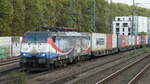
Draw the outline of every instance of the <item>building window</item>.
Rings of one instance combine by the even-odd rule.
[[[125,18],[122,19],[125,20]]]
[[[119,26],[121,24],[117,23],[116,22],[116,26]]]
[[[123,27],[123,31],[124,33],[124,29]]]
[[[128,27],[128,23],[123,23],[123,27]]]
[[[118,21],[120,21],[120,18],[118,18]]]
[[[129,18],[129,21],[131,21],[131,18]]]
[[[119,28],[116,28],[116,32],[119,32],[120,31]]]
[[[132,31],[130,30],[132,29],[128,28],[128,32]]]

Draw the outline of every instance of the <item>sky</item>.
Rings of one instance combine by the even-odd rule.
[[[136,6],[138,6],[148,8],[150,9],[150,0],[135,0]],[[133,0],[112,0],[114,2],[119,3],[117,2],[121,3],[125,3],[131,5],[133,4]],[[110,1],[110,0],[109,0],[109,1]]]

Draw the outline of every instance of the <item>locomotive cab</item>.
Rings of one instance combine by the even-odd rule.
[[[49,54],[48,52],[50,48],[47,42],[48,40],[48,38],[52,38],[48,32],[28,32],[24,34],[23,40],[21,48],[21,56],[22,58],[20,63],[22,67],[23,66],[27,68],[46,68],[47,66],[48,64],[49,66],[49,59],[46,58],[50,58],[48,54]]]

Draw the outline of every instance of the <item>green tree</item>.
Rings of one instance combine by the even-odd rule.
[[[23,34],[25,31],[25,27],[24,23],[25,25],[24,20],[24,12],[25,8],[24,5],[23,0],[13,0],[12,4],[13,6],[13,17],[11,25],[11,35],[23,35]]]
[[[29,31],[34,31],[38,29],[38,26],[42,25],[46,25],[54,27],[72,27],[77,28],[81,31],[86,32],[91,32],[92,28],[93,8],[93,0],[4,0],[0,0],[0,36],[17,35],[22,35],[24,32]],[[96,0],[96,32],[105,33],[110,33],[110,23],[111,19],[109,16],[110,12],[109,10],[110,4],[105,0]],[[113,18],[117,16],[127,16],[132,15],[132,14],[134,10],[134,15],[143,16],[150,16],[150,9],[134,6],[130,6],[126,4],[117,3],[113,3],[112,5],[113,13]],[[72,5],[71,2],[72,1]]]
[[[13,9],[12,4],[12,0],[0,0],[0,36],[11,35],[10,33],[11,33],[10,25],[12,21]]]
[[[34,31],[38,29],[36,28],[40,25],[42,25],[43,7],[42,9],[43,6],[41,4],[42,0],[24,0],[25,8],[25,25],[26,31]]]

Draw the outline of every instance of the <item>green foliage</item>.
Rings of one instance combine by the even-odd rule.
[[[140,35],[147,35],[147,33],[145,32],[140,32]]]
[[[23,35],[24,32],[30,31],[34,31],[38,30],[38,26],[40,25],[44,25],[60,27],[72,27],[77,28],[81,31],[86,32],[91,32],[92,28],[93,8],[93,0],[0,0],[0,36],[19,35]],[[110,20],[111,20],[109,16],[110,12],[109,11],[110,4],[105,0],[96,0],[96,32],[105,33],[110,33]],[[112,7],[113,11],[113,18],[116,16],[126,16],[131,15],[134,10],[134,15],[145,16],[150,16],[150,10],[148,9],[135,6],[136,7],[126,5],[126,4],[117,3],[113,3]]]
[[[25,8],[25,12],[24,10],[25,16],[25,31],[33,31],[37,30],[37,27],[43,23],[41,22],[43,18],[42,15],[43,17],[43,6],[41,2],[44,0],[24,0]]]
[[[10,26],[11,26],[11,35],[21,35],[25,29],[24,20],[24,13],[25,7],[23,1],[24,0],[13,0],[12,4],[13,6],[13,17],[12,22]]]
[[[118,16],[127,16],[132,15],[133,11],[134,13],[134,15],[141,16],[145,16],[149,17],[150,15],[150,9],[148,9],[136,6],[132,7],[134,6],[125,5],[127,4],[117,3],[113,3],[113,17]]]
[[[10,25],[12,21],[13,10],[12,1],[13,0],[0,0],[0,36],[5,35],[10,35],[11,29],[10,30]]]
[[[149,53],[150,49],[149,47],[147,48],[143,48],[132,51],[127,55],[133,56],[146,53]]]

